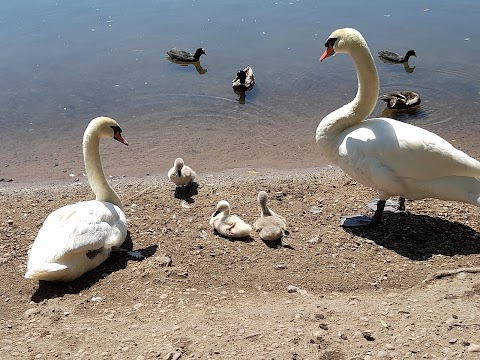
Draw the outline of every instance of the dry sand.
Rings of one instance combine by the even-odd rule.
[[[238,170],[219,174],[200,174],[198,190],[192,194],[176,191],[173,184],[152,176],[139,179],[113,178],[112,183],[124,202],[131,235],[124,247],[138,249],[146,258],[141,261],[133,261],[116,252],[104,264],[71,283],[40,283],[24,279],[28,249],[47,214],[60,206],[93,197],[84,177],[70,184],[48,186],[0,182],[0,359],[372,359],[480,359],[480,218],[478,208],[465,204],[432,200],[407,202],[407,214],[386,214],[382,224],[375,228],[345,230],[338,225],[341,214],[370,211],[364,206],[376,193],[350,180],[334,166],[304,171],[279,172]],[[256,196],[260,189],[269,192],[269,206],[287,219],[290,232],[283,245],[264,243],[254,232],[250,238],[232,241],[214,234],[207,221],[217,201],[224,198],[231,203],[234,212],[252,224],[258,216]]]

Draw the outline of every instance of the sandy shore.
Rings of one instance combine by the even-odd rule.
[[[221,173],[199,174],[199,187],[195,193],[178,192],[163,176],[112,178],[111,182],[123,200],[129,222],[130,236],[124,246],[141,251],[146,259],[136,262],[116,253],[99,267],[68,284],[39,283],[24,279],[27,251],[46,215],[60,206],[93,197],[84,177],[69,183],[50,182],[28,186],[2,182],[0,189],[0,279],[1,283],[0,354],[1,359],[81,358],[86,359],[185,359],[344,359],[451,358],[476,359],[480,350],[480,274],[480,219],[478,208],[464,204],[431,200],[407,202],[407,214],[386,214],[382,225],[371,229],[345,230],[338,226],[341,214],[370,213],[364,203],[375,196],[374,192],[352,181],[337,168],[328,167],[293,171],[239,169]],[[255,197],[260,189],[269,192],[269,206],[287,219],[289,234],[283,243],[264,243],[255,232],[249,238],[233,241],[215,235],[207,222],[218,200],[225,199],[231,203],[233,212],[251,224],[259,216]],[[455,271],[438,278],[431,276],[446,269]],[[293,292],[286,290],[292,284]]]

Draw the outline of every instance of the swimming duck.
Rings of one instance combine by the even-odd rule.
[[[242,70],[238,71],[235,78],[232,81],[232,85],[233,89],[237,92],[241,92],[250,91],[253,87],[255,83],[255,80],[253,71],[251,67],[249,66],[248,66]]]
[[[194,181],[196,177],[196,173],[188,166],[184,164],[184,159],[180,158],[175,159],[173,167],[168,171],[168,178],[178,186],[191,185]]]
[[[202,54],[203,54],[207,55],[204,48],[198,48],[194,54],[192,54],[186,51],[180,50],[174,48],[174,49],[169,50],[167,53],[170,58],[176,61],[181,62],[198,62]]]
[[[320,61],[336,53],[346,53],[351,55],[355,65],[359,84],[356,97],[352,101],[324,117],[319,124],[316,131],[316,141],[326,156],[352,178],[367,186],[378,190],[379,198],[374,216],[343,216],[341,226],[353,226],[374,225],[380,222],[387,199],[396,195],[400,197],[399,206],[404,207],[404,199],[434,198],[444,200],[459,201],[480,206],[480,162],[454,147],[444,139],[429,131],[416,126],[389,118],[366,118],[372,113],[378,100],[379,82],[376,67],[367,44],[362,35],[355,29],[345,28],[334,31],[325,43],[327,50],[320,56]]]
[[[252,227],[236,215],[230,214],[230,204],[226,200],[222,200],[217,203],[216,210],[211,216],[209,223],[218,233],[224,236],[232,238],[241,238],[249,236],[252,230]]]
[[[399,91],[397,92],[390,92],[382,95],[380,100],[386,101],[388,109],[405,109],[413,107],[419,105],[421,102],[420,96],[416,93],[412,91]]]
[[[122,246],[127,234],[127,219],[122,207],[122,203],[115,191],[111,188],[106,179],[102,168],[99,151],[99,143],[101,138],[112,138],[128,146],[127,142],[122,136],[122,131],[117,122],[109,117],[98,117],[91,121],[85,131],[83,139],[83,149],[85,166],[88,180],[91,187],[96,196],[96,200],[84,201],[62,207],[54,211],[47,217],[39,231],[28,255],[27,271],[25,277],[30,279],[52,281],[70,281],[76,279],[86,272],[96,267],[109,257],[111,251]]]
[[[410,50],[406,52],[405,56],[401,56],[398,54],[388,50],[382,50],[378,52],[379,57],[383,60],[385,60],[389,62],[400,63],[408,62],[408,61],[411,56],[415,56],[416,58],[416,54],[414,50]]]
[[[267,207],[267,202],[268,196],[265,191],[259,191],[257,198],[260,210],[260,218],[258,218],[254,224],[254,228],[259,234],[261,239],[265,241],[272,241],[280,239],[285,233],[286,227],[286,220],[281,216],[277,214]]]

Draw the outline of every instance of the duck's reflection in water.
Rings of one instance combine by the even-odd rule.
[[[166,58],[170,61],[170,62],[181,66],[185,66],[185,67],[190,65],[195,67],[196,71],[201,75],[207,73],[207,69],[203,68],[200,63],[200,61],[194,62],[184,62],[172,59],[169,57]]]

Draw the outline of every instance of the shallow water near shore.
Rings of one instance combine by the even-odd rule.
[[[234,1],[186,2],[159,1],[85,1],[80,3],[26,0],[0,4],[0,40],[4,43],[0,57],[0,75],[3,81],[0,90],[0,134],[2,150],[0,154],[0,178],[23,182],[71,181],[84,173],[80,139],[88,121],[95,116],[106,115],[118,119],[130,147],[107,142],[100,147],[106,175],[136,177],[165,173],[179,155],[200,173],[228,170],[269,168],[283,170],[321,166],[326,163],[315,144],[314,133],[319,120],[354,97],[357,85],[354,68],[348,56],[339,56],[319,63],[325,40],[334,29],[346,26],[358,28],[365,37],[374,56],[380,77],[381,93],[394,90],[413,90],[422,97],[419,109],[404,113],[385,112],[385,104],[379,101],[373,116],[391,116],[434,131],[474,157],[480,157],[477,141],[480,128],[478,117],[480,85],[480,31],[476,25],[480,9],[476,1],[446,2],[406,1],[400,9],[394,1],[374,1],[363,5],[353,1],[326,3],[314,1],[258,2],[248,0],[239,5]],[[231,87],[231,81],[237,71],[248,65],[252,66],[258,82],[241,105]],[[174,47],[192,51],[203,46],[208,54],[200,60],[201,72],[193,66],[180,66],[167,61],[165,52]],[[382,48],[402,53],[414,48],[418,56],[409,60],[409,66],[385,64],[375,56]]]

